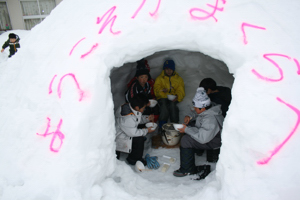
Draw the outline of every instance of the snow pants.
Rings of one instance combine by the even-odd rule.
[[[181,146],[181,147],[186,148],[191,148],[196,149],[207,150],[216,149],[221,147],[221,136],[219,132],[210,142],[203,144],[202,144],[198,142],[190,136],[186,134],[182,137],[180,142]]]
[[[169,117],[171,119],[169,120],[173,123],[178,123],[179,121],[179,110],[177,106],[178,102],[179,101],[174,102],[169,100],[166,98],[161,98],[163,99],[159,99],[158,102],[160,106],[160,110],[159,121],[163,121],[168,122]]]
[[[133,137],[132,140],[132,150],[130,154],[128,155],[127,160],[130,164],[134,165],[138,160],[142,160],[143,153],[144,149],[144,143],[145,141],[144,136],[139,136],[141,137]]]
[[[181,138],[180,145],[181,143],[180,152],[180,171],[186,173],[194,173],[196,169],[195,162],[195,151],[199,149],[202,150],[210,150],[220,148],[221,144],[221,136],[219,132],[211,141],[205,144],[202,144],[193,139],[192,137],[186,134]]]

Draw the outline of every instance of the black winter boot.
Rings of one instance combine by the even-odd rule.
[[[180,162],[181,164],[180,169],[177,170],[173,172],[173,175],[177,177],[182,177],[188,175],[194,174],[196,173],[195,158],[194,153],[194,149],[190,148],[184,148],[180,147]]]
[[[199,176],[200,177],[194,180],[199,180],[203,179],[211,172],[211,168],[210,165],[199,165],[201,166],[196,166],[197,173]]]
[[[207,156],[206,154],[207,158],[208,163],[209,162],[216,163],[218,161],[220,152],[220,147],[219,149],[215,149],[207,150]]]

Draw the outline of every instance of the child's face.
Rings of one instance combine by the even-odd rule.
[[[195,110],[197,114],[199,114],[205,111],[205,108],[200,108],[194,107],[194,111]]]
[[[14,38],[10,38],[10,42],[13,43],[17,42],[16,41],[16,39]]]
[[[139,83],[142,87],[144,87],[148,80],[148,75],[141,75],[137,77],[137,79]]]
[[[173,74],[173,70],[169,68],[165,68],[165,70],[164,70],[166,75],[169,76],[171,76]]]

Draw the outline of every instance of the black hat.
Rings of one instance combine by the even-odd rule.
[[[137,77],[143,75],[147,75],[149,80],[150,74],[149,76],[149,71],[146,69],[138,69],[136,72],[135,76]]]
[[[9,39],[16,39],[16,35],[14,33],[10,33],[9,35]]]

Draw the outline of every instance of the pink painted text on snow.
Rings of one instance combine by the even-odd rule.
[[[292,58],[286,55],[280,54],[271,53],[273,54],[264,54],[263,57],[269,61],[278,69],[280,76],[279,78],[275,79],[270,78],[263,76],[256,71],[255,69],[252,69],[252,73],[258,77],[260,79],[271,82],[276,82],[280,81],[284,78],[283,75],[283,71],[281,67],[273,60],[270,58],[269,57],[273,56],[282,57],[286,58],[290,60]],[[298,60],[294,58],[293,60],[295,63],[297,67],[297,73],[299,76],[300,72],[300,66]]]
[[[266,28],[257,26],[255,25],[250,24],[246,23],[242,23],[241,27],[242,33],[243,31],[244,44],[247,44],[248,43],[245,31],[245,26],[258,29],[266,30]]]
[[[49,118],[47,118],[48,121],[46,130],[44,134],[40,134],[38,133],[36,134],[42,136],[46,137],[52,134],[52,137],[50,145],[50,150],[53,152],[59,152],[60,149],[63,143],[63,139],[65,138],[64,134],[60,131],[61,126],[63,121],[62,120],[61,118],[60,120],[56,130],[54,132],[50,132],[49,134],[50,123],[51,119]],[[55,140],[58,138],[60,140],[59,145],[58,147],[54,148],[54,146]]]
[[[77,80],[74,74],[70,73],[68,74],[66,74],[61,78],[57,89],[58,97],[61,98],[61,86],[62,82],[66,76],[71,76],[73,79],[75,83],[79,93],[79,100],[80,102],[83,98],[84,93],[83,89],[82,91]],[[52,86],[54,81],[57,76],[58,75],[54,75],[54,76],[51,81],[49,85],[49,94],[53,93],[52,92]]]
[[[147,0],[143,0],[141,4],[135,12],[131,18],[134,19],[137,15],[144,5],[146,1]],[[155,16],[156,12],[157,13],[160,6],[161,0],[158,0],[158,3],[154,12],[153,13],[149,12],[149,13],[152,17]]]
[[[82,59],[86,57],[88,55],[98,47],[98,43],[94,44],[96,45],[93,45],[91,49],[86,53],[82,55],[81,56]]]
[[[192,19],[197,20],[206,20],[212,17],[216,22],[218,21],[214,15],[215,15],[216,11],[221,11],[221,12],[225,9],[222,7],[223,8],[218,7],[219,1],[220,0],[216,0],[216,1],[215,5],[207,4],[207,6],[213,8],[212,12],[211,13],[205,10],[198,8],[193,8],[189,10],[191,11],[189,11],[192,18]],[[195,11],[196,12],[204,13],[207,16],[202,17],[194,15]],[[224,0],[222,0],[222,3],[224,4],[227,2]]]
[[[97,24],[100,24],[104,18],[105,18],[107,14],[109,14],[108,16],[103,23],[99,31],[99,34],[101,34],[108,24],[111,23],[110,26],[110,32],[113,34],[118,34],[122,32],[120,31],[116,31],[115,33],[112,29],[112,28],[117,17],[115,14],[112,18],[111,16],[115,10],[116,8],[116,6],[114,6],[108,10],[103,16],[99,18],[98,16],[97,20]]]
[[[62,81],[63,81],[65,77],[69,76],[72,77],[72,78],[74,81],[78,90],[79,94],[79,100],[80,102],[83,98],[84,93],[83,89],[82,91],[77,80],[74,74],[70,73],[65,75],[60,79],[60,80],[57,91],[59,98],[61,98],[61,87]]]
[[[289,104],[285,102],[281,99],[278,97],[277,96],[277,100],[282,103],[284,104],[291,109],[297,114],[297,121],[293,129],[289,134],[287,138],[272,151],[270,156],[261,160],[257,161],[257,164],[263,165],[268,163],[272,158],[272,157],[278,153],[281,149],[290,139],[296,131],[299,125],[300,121],[300,110]]]
[[[72,55],[72,53],[75,48],[79,43],[85,39],[87,39],[85,37],[83,38],[76,43],[73,47],[69,54],[70,55]]]

